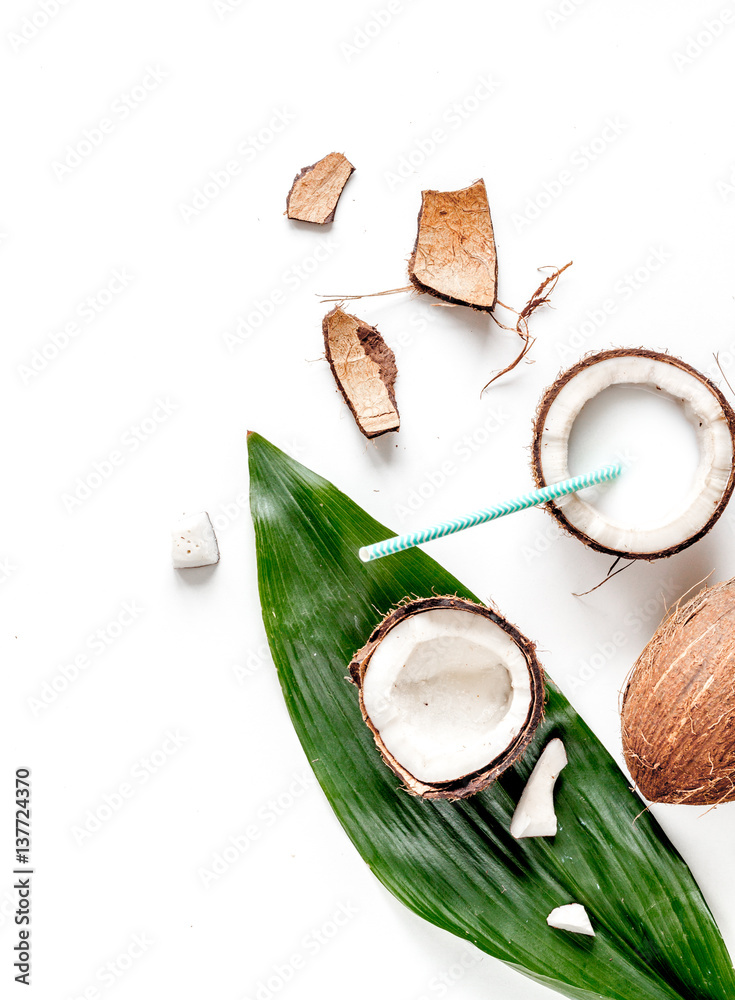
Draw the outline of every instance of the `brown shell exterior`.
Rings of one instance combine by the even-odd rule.
[[[536,656],[534,644],[512,625],[489,608],[458,597],[447,596],[418,599],[400,606],[386,616],[373,632],[365,646],[356,653],[349,667],[351,678],[358,688],[360,708],[364,720],[373,734],[377,746],[386,763],[402,780],[407,790],[413,795],[428,799],[455,800],[468,797],[482,790],[498,778],[500,774],[519,760],[527,750],[542,719],[545,693],[544,672]],[[426,783],[417,779],[398,762],[387,749],[366,711],[363,698],[363,681],[373,653],[389,631],[400,622],[423,612],[442,608],[467,611],[488,618],[502,629],[515,643],[526,660],[531,682],[531,704],[527,718],[516,739],[509,745],[501,756],[492,761],[484,768],[448,782]]]
[[[690,374],[707,387],[716,398],[726,417],[735,452],[735,412],[717,386],[702,373],[679,359],[669,355],[645,349],[620,348],[588,355],[558,377],[552,386],[547,389],[538,406],[533,429],[532,454],[532,473],[538,489],[549,485],[544,478],[541,465],[541,438],[549,410],[562,388],[579,373],[592,365],[610,358],[636,356],[662,361]],[[719,504],[706,524],[695,534],[679,543],[664,550],[647,553],[633,553],[604,546],[587,535],[570,522],[559,507],[553,501],[543,505],[566,532],[574,536],[595,551],[631,560],[638,559],[649,561],[672,556],[698,541],[708,533],[722,514],[730,499],[735,485],[735,461],[727,485]]]
[[[355,168],[342,153],[332,152],[314,164],[304,167],[296,176],[287,197],[286,215],[290,219],[323,225],[334,221],[337,205],[343,189]]]
[[[623,695],[622,720],[623,747],[628,768],[641,793],[652,802],[710,805],[735,800],[735,579],[703,590],[664,621],[635,664]]]
[[[408,267],[409,279],[415,288],[452,304],[468,306],[480,312],[493,312],[497,299],[498,262],[492,222],[484,180],[480,179],[464,189],[446,192],[428,190],[422,191],[422,204],[418,217],[417,235]]]
[[[394,353],[387,345],[378,330],[336,306],[323,319],[322,325],[326,357],[343,398],[349,407],[361,432],[370,439],[400,428],[400,419],[393,385],[398,375]]]

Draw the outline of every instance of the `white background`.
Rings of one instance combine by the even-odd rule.
[[[387,4],[293,4],[68,0],[46,24],[37,4],[8,0],[3,6],[0,294],[3,500],[0,929],[0,983],[12,984],[12,775],[19,765],[34,769],[34,995],[40,998],[102,997],[367,997],[539,998],[550,994],[404,910],[373,878],[342,832],[309,773],[263,645],[247,494],[245,431],[254,428],[333,481],[394,529],[450,516],[528,488],[531,417],[544,386],[587,350],[622,344],[667,349],[710,372],[718,348],[726,371],[735,358],[735,152],[730,115],[735,26],[720,4],[653,2],[395,2],[376,32],[373,12]],[[695,548],[661,564],[636,566],[584,600],[571,595],[600,581],[611,561],[556,535],[546,513],[535,511],[434,544],[431,553],[538,642],[544,664],[611,750],[620,758],[617,691],[669,603],[711,572],[720,580],[733,574],[733,513]],[[487,182],[499,251],[501,300],[519,307],[539,281],[537,266],[575,261],[557,289],[553,308],[535,316],[533,361],[479,399],[481,384],[516,353],[517,340],[480,315],[407,296],[363,300],[355,311],[379,327],[398,357],[401,430],[369,444],[359,433],[323,360],[320,293],[367,292],[404,285],[422,187],[458,188],[482,176]],[[731,949],[735,949],[734,811],[656,808],[699,880]],[[282,214],[293,175],[331,150],[344,151],[356,166],[330,228],[289,223]],[[170,566],[169,531],[177,516],[204,509],[220,519],[221,564],[179,575]],[[222,876],[205,888],[202,872],[248,826],[258,834]],[[126,287],[89,323],[83,302],[104,290],[115,268],[132,275]],[[123,456],[113,473],[70,511],[69,495],[115,450]],[[93,652],[98,628],[110,638],[125,602],[142,610],[102,653]],[[104,117],[114,128],[70,170],[67,159]],[[158,398],[176,408],[135,448],[130,434],[156,411]],[[229,351],[223,336],[254,316],[260,326]],[[233,159],[240,168],[223,190],[204,186]],[[83,654],[88,663],[62,692],[63,669]],[[36,350],[51,355],[70,321],[78,333],[43,365]],[[105,805],[125,782],[133,792],[112,815]],[[265,321],[263,304],[276,292],[286,298]],[[145,953],[127,958],[135,935],[144,935]],[[278,134],[266,131],[275,115],[289,121]],[[326,941],[340,907],[345,925]],[[145,758],[159,763],[143,782]]]

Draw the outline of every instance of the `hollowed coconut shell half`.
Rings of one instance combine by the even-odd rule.
[[[615,349],[588,356],[560,376],[541,398],[535,422],[532,449],[533,476],[540,488],[569,478],[569,442],[574,425],[584,406],[612,386],[635,386],[649,389],[678,403],[695,432],[699,459],[692,481],[684,496],[654,524],[620,523],[608,516],[582,495],[573,494],[546,504],[547,509],[565,530],[597,551],[629,559],[652,560],[673,555],[702,538],[715,524],[729,501],[735,485],[735,413],[717,386],[701,373],[677,358],[645,349]]]
[[[456,597],[437,597],[415,600],[397,608],[382,621],[350,664],[350,674],[358,687],[361,712],[387,765],[402,779],[409,793],[429,799],[460,799],[481,791],[524,754],[543,715],[544,676],[532,643],[493,610]]]

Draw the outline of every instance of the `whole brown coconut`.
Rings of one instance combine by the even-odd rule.
[[[643,795],[653,802],[710,805],[735,800],[735,579],[701,591],[693,600],[678,608],[663,622],[635,664],[623,696],[622,715],[623,748],[630,773]]]
[[[364,647],[355,654],[349,668],[352,679],[359,689],[361,713],[386,764],[402,779],[407,791],[422,798],[454,800],[470,796],[488,786],[527,751],[543,715],[544,693],[544,671],[536,657],[534,644],[495,611],[456,596],[415,599],[394,609],[374,630]],[[507,695],[523,707],[500,746],[476,766],[444,778],[443,774],[430,779],[411,770],[408,755],[399,757],[387,747],[378,712],[371,717],[371,699],[365,695],[372,666],[374,677],[379,657],[386,656],[383,645],[388,638],[396,652],[389,657],[395,668],[376,705],[386,710],[390,722],[401,712],[401,691],[411,694],[411,714],[428,717],[429,742],[435,747],[440,743],[445,722],[452,715],[453,691],[452,677],[457,678],[454,693],[461,700],[469,690],[471,707],[475,704],[474,682],[490,676],[509,671]],[[458,716],[458,727],[448,739],[461,758],[473,739],[472,722],[473,710],[465,700]],[[487,723],[487,733],[505,724],[513,711],[512,704],[503,704]],[[490,630],[499,641],[477,657],[478,632]],[[477,671],[473,679],[467,671],[473,659]],[[400,632],[404,638],[397,648],[395,641]]]

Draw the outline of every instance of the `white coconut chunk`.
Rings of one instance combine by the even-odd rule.
[[[206,511],[186,517],[177,523],[172,532],[172,555],[174,567],[178,569],[200,567],[217,564],[220,557],[216,536],[210,519]]]
[[[595,933],[584,905],[573,903],[560,906],[551,911],[547,918],[547,924],[553,928],[594,937]]]
[[[662,513],[656,522],[642,527],[640,523],[622,523],[608,516],[583,494],[570,495],[554,503],[572,527],[607,550],[635,555],[657,554],[680,544],[707,527],[727,491],[733,467],[733,443],[726,413],[721,402],[706,383],[694,373],[661,359],[645,355],[629,354],[592,362],[569,379],[558,392],[546,414],[540,440],[540,470],[546,483],[553,483],[569,478],[569,442],[572,428],[584,406],[611,386],[639,386],[668,397],[681,406],[696,435],[699,461],[690,486],[674,508]]]
[[[562,741],[556,737],[548,743],[539,758],[528,780],[515,809],[510,826],[510,833],[515,839],[556,836],[557,831],[557,819],[554,807],[554,787],[559,774],[569,761]]]
[[[363,684],[363,705],[387,750],[411,775],[423,782],[449,782],[481,769],[501,755],[522,730],[532,703],[531,679],[526,659],[510,636],[489,618],[455,609],[433,609],[404,619],[391,629],[373,653]]]

